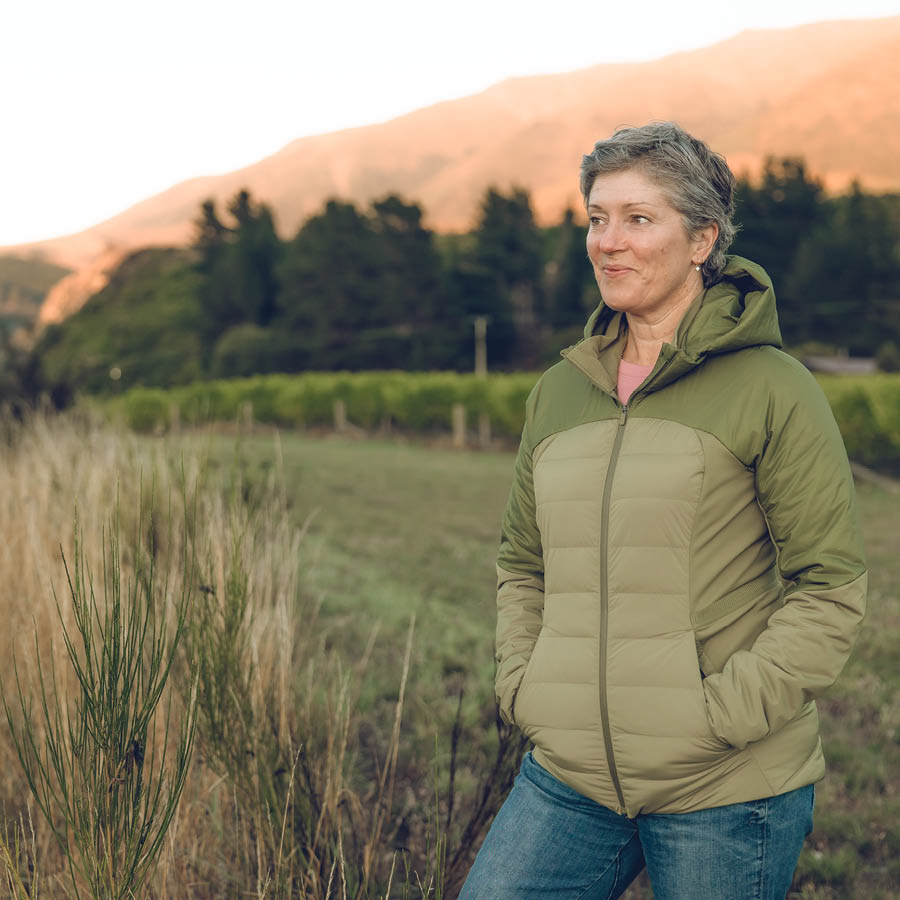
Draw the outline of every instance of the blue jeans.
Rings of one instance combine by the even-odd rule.
[[[677,814],[648,814],[629,819],[598,804],[565,785],[536,763],[529,752],[525,757],[511,793],[499,811],[462,889],[459,900],[615,900],[646,865],[656,900],[785,900],[805,836],[811,832],[814,795],[812,784],[771,798]]]

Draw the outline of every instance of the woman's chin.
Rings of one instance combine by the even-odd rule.
[[[638,304],[638,300],[632,296],[624,295],[620,292],[608,289],[604,292],[601,288],[601,295],[605,305],[612,310],[619,312],[628,312]]]

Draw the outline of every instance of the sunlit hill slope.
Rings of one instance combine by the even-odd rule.
[[[575,72],[507,80],[477,95],[424,108],[385,123],[300,139],[253,165],[222,176],[198,178],[177,185],[80,234],[0,251],[26,255],[37,252],[56,262],[82,269],[107,252],[135,246],[187,242],[200,201],[211,196],[223,201],[244,186],[273,207],[281,234],[288,236],[331,195],[363,202],[393,190],[423,204],[429,225],[439,230],[464,230],[472,225],[485,186],[519,184],[529,187],[539,219],[557,218],[566,206],[577,203],[577,172],[582,153],[620,124],[640,124],[652,119],[675,119],[726,155],[736,172],[757,170],[766,155],[801,155],[830,188],[839,189],[858,177],[869,190],[900,189],[900,16],[876,20],[822,23],[781,30],[750,31],[709,47],[639,64],[600,65]]]

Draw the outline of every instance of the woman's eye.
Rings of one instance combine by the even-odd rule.
[[[590,216],[589,221],[591,226],[597,226],[602,224],[602,219],[598,216]]]
[[[638,224],[645,224],[649,222],[649,220],[646,216],[640,215],[633,216],[633,221]]]

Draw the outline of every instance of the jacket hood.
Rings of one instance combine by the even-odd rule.
[[[744,258],[732,255],[727,257],[722,279],[702,292],[691,304],[678,327],[673,344],[664,344],[647,384],[647,390],[655,390],[669,383],[701,363],[709,355],[731,352],[749,347],[769,345],[780,348],[782,343],[771,279],[762,267]],[[602,302],[587,321],[583,340],[562,354],[605,390],[613,392],[617,379],[618,363],[624,349],[628,322],[622,313],[611,309]]]

